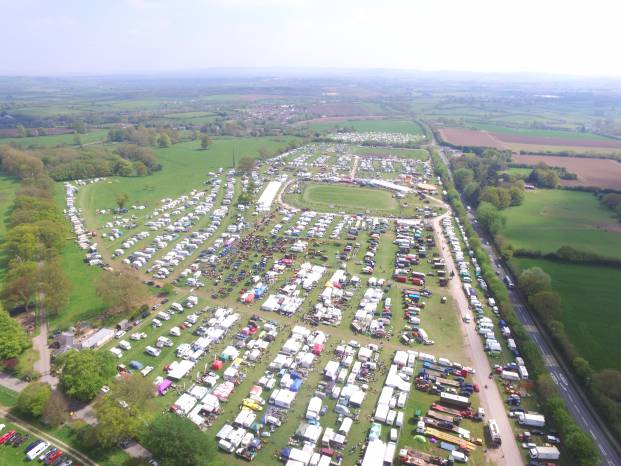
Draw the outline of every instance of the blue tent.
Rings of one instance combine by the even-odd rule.
[[[295,392],[299,391],[299,390],[302,385],[302,380],[300,379],[295,379],[291,385],[290,387],[290,391]]]

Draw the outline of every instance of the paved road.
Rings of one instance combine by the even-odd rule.
[[[474,321],[467,325],[459,315],[460,326],[466,342],[466,348],[471,354],[472,366],[476,371],[474,381],[480,385],[482,392],[480,397],[482,405],[486,412],[486,417],[496,419],[502,438],[502,448],[488,450],[489,457],[497,464],[518,465],[524,464],[523,458],[520,452],[507,415],[506,408],[496,383],[488,379],[488,375],[492,370],[480,337],[476,331]],[[441,254],[447,265],[447,270],[457,270],[446,239],[442,232],[441,220],[449,216],[448,213],[436,218],[433,222]],[[449,282],[449,288],[461,312],[465,311],[469,306],[462,288],[460,277],[456,274]]]
[[[34,368],[41,376],[40,381],[49,383],[54,389],[58,384],[58,379],[50,374],[51,370],[51,353],[48,344],[48,324],[45,309],[40,309],[40,323],[39,334],[33,338],[33,348],[39,353],[39,359],[34,364]]]
[[[0,372],[0,385],[19,393],[29,384],[24,381],[5,373]]]
[[[609,466],[621,466],[621,457],[614,447],[614,441],[590,405],[585,395],[569,374],[561,359],[555,355],[548,337],[539,327],[531,315],[522,298],[516,290],[509,290],[509,295],[518,317],[524,325],[527,332],[542,353],[545,365],[552,378],[559,388],[560,395],[565,400],[570,412],[579,425],[594,438],[602,458],[602,465]],[[473,215],[469,213],[469,220],[481,238],[489,242],[489,238],[479,227]],[[490,258],[494,264],[499,264],[498,256],[489,243],[484,246]],[[508,270],[503,265],[498,267],[499,271],[503,276],[508,274]],[[448,163],[443,151],[439,151],[444,162]]]

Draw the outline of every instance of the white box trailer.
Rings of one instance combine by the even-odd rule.
[[[531,459],[542,460],[551,460],[556,461],[560,459],[560,452],[556,446],[537,446],[529,450],[529,455]]]
[[[518,423],[523,426],[536,427],[545,427],[545,418],[543,415],[535,413],[518,413]]]
[[[44,452],[50,445],[50,444],[44,441],[43,441],[26,453],[26,458],[30,461],[32,461]]]

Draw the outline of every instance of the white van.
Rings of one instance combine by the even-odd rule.
[[[131,349],[131,345],[128,341],[124,340],[122,340],[118,343],[118,347],[123,350],[127,350],[126,351]]]
[[[109,350],[115,357],[120,358],[121,358],[123,354],[122,350],[116,347],[114,347]]]
[[[36,446],[32,449],[26,453],[26,458],[30,461],[34,460],[36,458],[46,450],[50,445],[50,444],[44,441]]]
[[[157,348],[151,346],[147,346],[145,349],[145,353],[152,356],[157,357],[161,354],[161,350]]]

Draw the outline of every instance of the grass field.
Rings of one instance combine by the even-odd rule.
[[[207,177],[207,173],[221,168],[232,168],[235,151],[238,160],[245,156],[258,157],[258,150],[262,147],[272,151],[285,146],[296,138],[290,137],[265,137],[259,138],[215,139],[208,150],[200,150],[199,141],[193,141],[176,144],[168,148],[155,150],[158,162],[162,164],[162,170],[146,177],[110,178],[106,182],[93,184],[87,187],[81,198],[82,206],[86,212],[93,212],[97,209],[114,207],[116,193],[126,193],[129,197],[128,204],[145,204],[152,207],[159,200],[166,197],[176,197],[194,188],[200,188]]]
[[[0,385],[0,405],[7,407],[11,407],[15,406],[17,401],[18,393],[10,389]]]
[[[320,123],[315,123],[310,125],[311,129],[318,131],[322,131],[331,129],[335,127],[354,127],[357,131],[364,132],[372,131],[381,132],[391,132],[415,134],[424,134],[422,129],[415,121],[395,120],[344,120],[344,121]]]
[[[618,304],[621,299],[621,291],[619,287],[621,280],[621,269],[599,266],[574,264],[537,259],[515,258],[511,260],[521,269],[533,267],[540,267],[551,275],[553,288],[562,296],[563,321],[568,335],[579,351],[596,369],[612,368],[621,369],[621,348],[618,344],[618,336],[621,332],[621,309]]]
[[[365,188],[341,185],[323,184],[307,184],[302,195],[302,200],[311,205],[317,205],[324,206],[324,211],[329,211],[331,206],[338,208],[352,209],[362,211],[369,209],[396,212],[398,208],[398,203],[392,196],[390,192],[376,189]]]
[[[612,212],[602,207],[597,199],[590,193],[561,190],[537,190],[533,192],[528,192],[522,205],[504,210],[503,214],[507,219],[506,226],[501,232],[515,247],[546,252],[552,252],[564,245],[610,257],[621,258],[621,229]]]
[[[468,126],[478,129],[500,134],[504,134],[539,137],[562,138],[585,140],[608,140],[609,138],[596,134],[585,132],[540,129],[511,127],[493,124],[469,123]]]
[[[17,144],[23,147],[28,147],[32,145],[36,146],[51,147],[59,145],[74,145],[74,134],[63,134],[61,135],[56,135],[40,136],[17,138],[0,138],[0,144],[8,144],[12,143]],[[80,135],[82,140],[82,144],[87,144],[105,140],[108,132],[107,130],[99,130]]]
[[[506,173],[510,175],[521,177],[528,177],[528,175],[532,172],[532,168],[519,168],[513,167],[502,171],[501,173]]]

